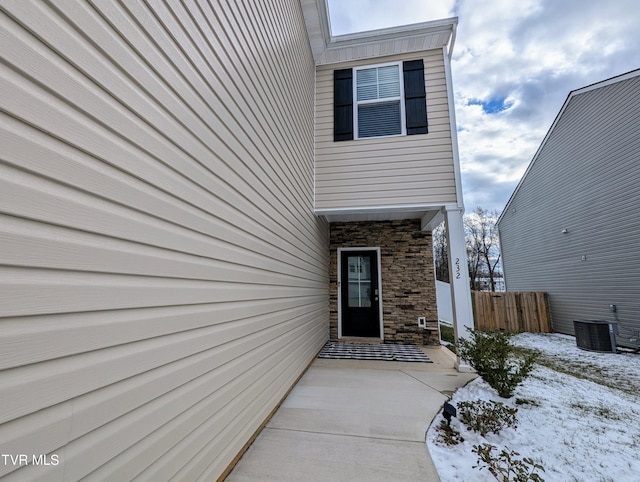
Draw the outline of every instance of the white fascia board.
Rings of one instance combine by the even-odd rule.
[[[465,211],[464,207],[462,207],[457,204],[448,204],[443,207],[442,212],[445,213],[452,211],[460,211],[463,215]]]
[[[332,36],[327,46],[331,48],[346,46],[350,46],[374,43],[379,41],[410,37],[416,37],[430,35],[437,33],[448,32],[453,30],[453,25],[457,25],[457,17],[450,18],[386,28],[353,33],[336,36]]]
[[[440,210],[443,206],[440,204],[436,205],[412,205],[378,206],[359,208],[341,208],[319,209],[315,209],[315,215],[333,215],[356,214],[377,213],[382,211],[389,212],[414,212],[427,211]]]
[[[358,47],[364,46],[373,47],[371,51],[379,51],[382,45],[394,44],[394,49],[388,55],[439,48],[449,45],[449,56],[453,46],[452,40],[458,20],[457,17],[388,28],[335,36],[331,32],[328,4],[326,0],[300,0],[310,45],[317,66],[327,63],[345,62],[364,58],[354,54]],[[408,49],[407,44],[409,39],[413,40],[412,44],[423,45],[422,49],[415,47]],[[372,55],[372,58],[380,55]]]
[[[319,58],[326,49],[329,42],[332,37],[329,15],[328,5],[326,0],[300,0],[308,38],[312,53],[315,61]]]
[[[324,65],[347,62],[358,60],[373,59],[383,56],[401,55],[410,52],[417,52],[443,48],[450,44],[453,28],[457,23],[457,18],[448,19],[377,30],[344,35],[332,37],[325,50],[316,60],[316,65]]]

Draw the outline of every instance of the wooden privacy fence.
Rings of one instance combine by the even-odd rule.
[[[548,298],[546,292],[486,292],[472,291],[472,299],[476,330],[489,331],[498,329],[514,332],[551,332]]]

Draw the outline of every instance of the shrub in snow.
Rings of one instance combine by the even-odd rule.
[[[469,429],[480,433],[483,437],[488,433],[499,433],[503,428],[508,427],[516,428],[518,421],[516,416],[518,409],[505,406],[502,402],[477,400],[475,401],[464,401],[457,404],[461,420]]]
[[[499,331],[484,332],[477,330],[469,330],[470,338],[459,338],[458,343],[458,354],[474,368],[482,379],[498,392],[499,396],[503,398],[508,398],[512,397],[516,388],[529,374],[537,354],[529,353],[517,358],[515,354],[515,348],[510,342],[511,333]]]
[[[530,458],[526,458],[518,459],[519,453],[506,448],[497,453],[492,452],[496,447],[490,444],[480,444],[473,447],[472,452],[478,455],[478,465],[473,467],[482,470],[486,467],[492,475],[500,482],[544,482],[544,480],[536,471],[544,471],[543,466]]]
[[[540,406],[540,402],[534,399],[524,398],[516,398],[515,403],[517,405],[525,405],[533,407],[538,407]]]
[[[460,432],[450,426],[445,420],[441,420],[441,424],[435,428],[438,433],[437,441],[445,445],[450,446],[456,445],[464,441],[464,439],[460,433]]]

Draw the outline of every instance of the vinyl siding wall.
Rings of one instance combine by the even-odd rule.
[[[619,343],[633,346],[628,340],[634,330],[640,330],[640,133],[640,76],[576,95],[570,101],[504,214],[499,225],[507,290],[512,291],[547,291],[550,296],[553,330],[573,335],[573,320],[586,319],[616,320],[609,310],[610,303],[617,305],[620,328]]]
[[[442,49],[338,64],[317,66],[316,110],[316,210],[365,207],[421,205],[436,205],[456,202],[456,195],[449,110],[443,53]],[[397,61],[424,59],[428,127],[429,133],[424,135],[373,138],[333,142],[333,70]]]
[[[314,66],[298,1],[143,2],[6,0],[0,5],[0,39],[3,62],[0,66],[0,271],[0,445],[2,454],[57,454],[58,466],[0,467],[7,480],[183,480],[215,480],[250,439],[328,338],[328,227],[313,215],[313,120]]]

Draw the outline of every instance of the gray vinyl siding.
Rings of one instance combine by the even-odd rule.
[[[628,339],[640,328],[640,75],[575,95],[569,101],[506,209],[499,224],[507,289],[511,291],[547,291],[550,296],[553,330],[573,335],[573,320],[586,319],[616,320],[609,310],[610,303],[617,305],[620,328],[619,343],[634,346]]]
[[[456,202],[456,193],[449,110],[443,54],[442,48],[427,51],[339,64],[317,66],[316,105],[316,209],[323,210],[347,208],[386,207],[416,205],[435,205]],[[333,70],[365,65],[424,58],[428,127],[429,133],[425,135],[373,138],[333,142]]]
[[[299,1],[144,2],[8,0],[0,5],[0,92],[0,444],[3,454],[58,454],[59,466],[0,467],[7,480],[187,480],[216,480],[269,415],[328,338],[328,227],[313,214],[314,66]]]

